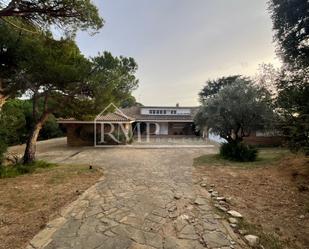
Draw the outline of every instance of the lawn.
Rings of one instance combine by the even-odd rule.
[[[212,164],[210,165],[226,166],[245,167],[252,168],[262,166],[267,166],[274,165],[280,160],[284,157],[291,156],[292,156],[292,154],[289,150],[285,149],[271,148],[264,148],[259,151],[258,156],[256,161],[252,162],[235,162],[222,159],[218,154],[208,155],[206,155],[196,158],[194,162],[195,165]]]
[[[220,195],[231,198],[230,208],[234,209],[244,214],[245,220],[241,226],[261,236],[262,242],[265,248],[270,249],[292,248],[296,249],[300,248],[307,249],[309,244],[309,158],[299,154],[295,155],[284,149],[268,148],[260,150],[259,156],[257,162],[246,163],[232,162],[221,159],[218,155],[207,155],[196,158],[194,162],[195,170],[207,178],[209,186],[213,184]]]
[[[33,172],[23,175],[15,177],[0,179],[0,249],[12,249],[25,248],[25,245],[31,240],[34,235],[42,229],[49,220],[55,218],[59,210],[66,205],[77,199],[79,195],[98,180],[102,175],[101,171],[97,169],[89,169],[89,166],[83,165],[48,165],[41,163],[41,167],[37,167]]]

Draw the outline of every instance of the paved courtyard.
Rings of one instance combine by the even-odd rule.
[[[76,201],[63,210],[57,219],[50,222],[45,229],[34,238],[28,248],[63,249],[71,248],[96,249],[144,249],[163,248],[168,249],[181,248],[185,249],[202,248],[246,248],[232,231],[226,221],[217,215],[211,203],[211,199],[205,188],[199,186],[205,179],[197,173],[192,165],[195,157],[203,154],[215,152],[216,148],[170,148],[158,149],[93,148],[89,147],[81,148],[66,148],[64,139],[58,139],[48,143],[42,143],[38,148],[38,154],[39,158],[61,163],[86,164],[102,167],[105,175],[99,182],[88,190]]]

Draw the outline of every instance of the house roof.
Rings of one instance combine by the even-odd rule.
[[[104,114],[99,114],[94,121],[83,121],[77,120],[73,118],[67,118],[63,119],[63,118],[58,119],[58,123],[92,123],[95,121],[113,122],[118,123],[116,122],[123,123],[131,123],[135,121],[159,121],[168,122],[166,121],[175,122],[193,122],[194,117],[198,110],[198,107],[162,107],[156,106],[158,107],[150,106],[152,107],[147,106],[147,107],[134,106],[132,107],[119,109],[112,113]],[[141,114],[141,108],[153,108],[176,109],[190,109],[191,111],[190,115],[149,115]]]
[[[151,108],[156,109],[156,108],[160,109],[164,108],[165,109],[195,109],[199,107],[193,106],[141,106],[137,108],[147,108],[147,109]]]
[[[118,122],[128,122],[136,120],[127,116],[120,112],[117,112],[117,111],[113,113],[104,114],[106,115],[101,114],[97,116],[95,120],[98,121]]]
[[[155,108],[174,109],[178,109],[181,107],[148,107],[150,106],[145,107],[133,106],[135,107],[125,108],[121,109],[121,110],[124,114],[133,118],[137,121],[145,121],[149,120],[154,121],[168,121],[166,120],[173,121],[193,121],[194,117],[198,110],[198,107],[182,107],[182,109],[191,109],[191,111],[190,115],[149,115],[141,114],[141,108]]]
[[[135,119],[131,118],[121,114],[122,113],[109,113],[105,115],[98,115],[95,120],[87,121],[78,120],[74,118],[61,118],[57,120],[59,124],[60,123],[94,123],[94,121],[114,122],[117,123],[129,123],[135,121]]]

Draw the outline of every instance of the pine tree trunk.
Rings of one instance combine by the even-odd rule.
[[[36,143],[41,129],[48,117],[49,113],[43,113],[41,117],[35,125],[31,132],[30,136],[27,141],[26,147],[23,159],[23,164],[28,164],[34,161],[35,159],[36,147]]]
[[[7,97],[1,94],[0,95],[0,111],[1,111],[4,104],[6,103]]]

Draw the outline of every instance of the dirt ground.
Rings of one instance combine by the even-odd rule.
[[[85,190],[96,182],[97,179],[101,177],[102,173],[96,169],[89,170],[89,166],[75,165],[62,165],[47,169],[41,169],[33,174],[25,175],[14,178],[0,179],[0,249],[12,249],[25,248],[27,242],[44,227],[47,221],[55,217],[62,207],[76,199]]]
[[[264,231],[268,233],[273,233],[282,241],[285,248],[294,249],[298,248],[309,249],[309,157],[290,155],[284,156],[275,163],[271,165],[261,165],[252,168],[227,165],[216,165],[204,163],[198,167],[208,178],[210,184],[214,184],[220,195],[233,198],[231,204],[232,208],[242,213],[247,221],[259,227]]]

